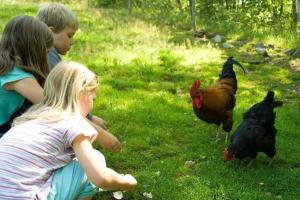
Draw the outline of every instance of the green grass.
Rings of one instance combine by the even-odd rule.
[[[75,43],[65,59],[82,62],[99,75],[101,83],[93,113],[103,117],[109,124],[109,130],[119,138],[123,147],[122,152],[117,154],[103,151],[107,159],[108,166],[121,173],[131,173],[137,178],[139,185],[135,191],[124,193],[124,200],[145,199],[143,192],[151,192],[154,200],[169,200],[227,199],[258,200],[289,199],[293,200],[300,197],[300,146],[299,121],[300,115],[299,94],[300,74],[290,70],[287,65],[275,66],[266,64],[254,65],[245,63],[246,58],[243,53],[249,51],[249,46],[227,52],[210,43],[201,43],[186,35],[172,32],[166,27],[158,26],[150,21],[144,21],[135,16],[129,16],[126,11],[114,9],[96,9],[88,8],[84,5],[68,5],[77,15],[81,26],[75,37]],[[271,167],[267,166],[267,157],[261,153],[252,167],[248,168],[240,162],[223,163],[224,142],[214,143],[215,127],[198,120],[192,111],[189,89],[194,79],[201,79],[204,87],[210,85],[217,79],[223,63],[228,55],[234,55],[237,60],[243,63],[248,72],[245,76],[240,69],[236,68],[239,87],[237,94],[237,103],[234,115],[234,130],[241,121],[242,113],[255,103],[262,100],[268,90],[275,90],[277,98],[284,101],[284,106],[276,110],[277,114],[276,125],[278,130],[277,145],[277,154]],[[0,27],[1,31],[12,16],[19,14],[35,15],[39,4],[33,3],[1,3],[0,8]],[[109,191],[97,195],[94,199],[113,199]],[[185,161],[196,161],[192,167],[185,166]],[[180,34],[180,43],[176,38]]]

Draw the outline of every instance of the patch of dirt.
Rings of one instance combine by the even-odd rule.
[[[241,39],[237,39],[236,41],[232,41],[228,43],[234,46],[227,48],[221,45],[219,46],[230,54],[236,54],[240,57],[240,61],[252,65],[267,64],[272,65],[275,67],[282,67],[286,68],[295,72],[300,72],[300,49],[291,49],[289,50],[278,47],[271,44],[265,44],[261,42],[259,43],[254,43],[246,38]],[[206,30],[202,29],[194,32],[193,37],[196,38],[204,38],[213,42],[212,38],[218,35],[223,38],[222,42],[219,44],[227,44],[231,39],[224,36],[222,36],[217,33],[210,32]],[[260,47],[265,53],[263,54],[257,51]],[[246,50],[242,50],[241,47],[245,47],[246,45]],[[300,86],[297,87],[297,91],[300,91]],[[163,77],[167,80],[170,77]]]
[[[298,83],[295,88],[296,93],[297,92],[300,92],[300,83]]]
[[[300,59],[293,59],[295,60],[291,60],[289,63],[290,68],[294,71],[299,72],[300,72]]]
[[[275,57],[270,57],[268,61],[268,64],[273,65],[279,67],[290,67],[289,60],[287,57],[277,56],[273,56]]]

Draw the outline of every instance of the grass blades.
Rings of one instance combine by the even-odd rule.
[[[245,62],[246,58],[234,50],[226,51],[211,42],[199,42],[187,35],[172,32],[168,27],[157,26],[149,20],[145,21],[133,15],[128,15],[127,10],[87,8],[85,4],[77,5],[68,5],[76,14],[80,22],[80,30],[76,33],[73,47],[64,59],[82,62],[99,75],[100,85],[93,113],[103,117],[109,124],[109,130],[119,138],[123,147],[122,152],[118,154],[103,151],[107,159],[108,166],[121,173],[132,173],[137,179],[139,184],[136,190],[131,192],[124,192],[124,200],[148,199],[144,193],[151,193],[154,200],[196,200],[201,199],[212,200],[227,199],[233,200],[296,199],[300,197],[300,146],[299,121],[300,115],[299,94],[300,83],[299,72],[292,71],[287,64],[278,66],[264,63],[256,65]],[[189,95],[189,88],[195,79],[201,79],[203,87],[210,85],[217,79],[223,63],[229,55],[234,55],[236,60],[242,63],[248,72],[245,76],[237,66],[236,70],[239,87],[237,94],[237,103],[234,114],[234,130],[241,121],[242,113],[252,105],[262,100],[268,90],[274,90],[276,98],[284,101],[284,106],[277,109],[276,127],[278,131],[277,138],[277,154],[271,167],[267,166],[268,159],[261,153],[251,168],[247,168],[246,164],[235,161],[228,163],[223,163],[223,151],[225,146],[222,142],[215,144],[215,127],[198,120],[193,112]],[[12,3],[5,1],[0,6],[0,32],[12,16],[22,14],[35,15],[38,8],[38,3],[23,3],[19,1]],[[112,200],[112,192],[104,192],[97,195],[94,199]],[[193,165],[187,166],[185,161],[194,161]],[[246,45],[244,51],[248,51],[250,47]]]

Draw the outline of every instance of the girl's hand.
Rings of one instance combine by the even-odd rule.
[[[127,174],[123,176],[125,182],[127,183],[126,190],[131,190],[135,189],[135,188],[137,184],[137,180],[131,175],[129,174]]]

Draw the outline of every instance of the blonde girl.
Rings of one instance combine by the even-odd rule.
[[[137,183],[134,177],[130,175],[122,175],[109,168],[106,167],[105,158],[101,153],[93,149],[92,144],[98,134],[96,130],[86,121],[85,116],[92,110],[98,84],[95,74],[79,63],[71,62],[60,62],[50,73],[45,83],[44,90],[44,96],[42,102],[33,106],[23,115],[15,120],[14,126],[0,139],[0,199],[62,199],[66,200],[70,199],[91,199],[94,194],[101,188],[107,190],[113,190],[117,189],[126,190],[130,190],[134,189]]]

